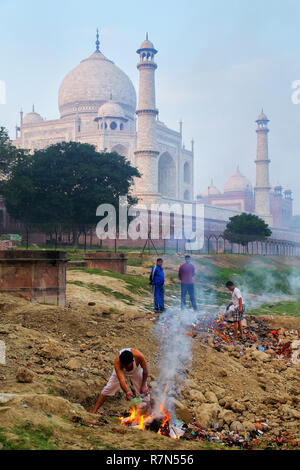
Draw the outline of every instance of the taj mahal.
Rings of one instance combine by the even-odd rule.
[[[133,191],[139,202],[145,205],[177,202],[193,204],[204,204],[206,224],[210,231],[222,231],[230,217],[245,211],[255,213],[264,219],[272,228],[274,237],[282,239],[300,240],[299,234],[291,230],[293,207],[292,191],[279,185],[272,188],[270,184],[269,170],[270,162],[268,148],[269,120],[263,110],[256,120],[257,127],[256,184],[255,188],[239,169],[225,184],[223,193],[217,189],[213,182],[202,192],[195,197],[194,188],[194,140],[189,149],[185,148],[183,141],[182,123],[180,121],[178,130],[171,129],[160,120],[156,100],[155,86],[156,56],[158,52],[147,36],[137,50],[139,81],[138,98],[133,84],[127,75],[102,53],[97,29],[96,48],[94,52],[66,75],[59,88],[58,99],[60,118],[55,120],[45,120],[34,108],[27,114],[20,113],[20,124],[16,126],[16,138],[13,143],[17,146],[32,151],[65,141],[72,141],[93,144],[98,151],[116,152],[128,159],[132,165],[137,167],[141,175],[136,181]]]
[[[193,143],[191,150],[185,149],[182,143],[182,125],[179,131],[172,130],[159,120],[155,94],[155,71],[157,67],[155,61],[156,49],[147,36],[138,49],[139,62],[137,66],[140,78],[139,83],[138,106],[136,92],[130,78],[100,51],[99,33],[97,32],[96,51],[67,74],[60,86],[58,99],[60,119],[45,121],[35,109],[24,117],[22,113],[14,145],[31,150],[40,149],[64,141],[72,141],[92,144],[99,151],[117,152],[128,159],[130,163],[138,168],[142,176],[136,183],[135,192],[140,201],[146,204],[159,202],[165,200],[179,200],[192,201],[194,193],[193,183],[194,161]]]

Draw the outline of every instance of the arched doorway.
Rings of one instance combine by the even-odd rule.
[[[189,201],[190,199],[190,193],[187,189],[184,193],[184,200],[185,200]]]
[[[115,152],[122,156],[125,156],[123,157],[128,158],[128,150],[124,145],[120,144],[116,145],[111,149],[111,152]]]
[[[190,165],[187,161],[184,165],[184,183],[189,184],[191,183],[191,172]]]
[[[176,198],[176,167],[173,159],[169,153],[165,151],[160,157],[158,167],[158,187],[159,193],[163,196],[172,198]]]

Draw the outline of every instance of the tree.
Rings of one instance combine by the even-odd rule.
[[[5,177],[10,173],[11,169],[14,164],[18,159],[23,157],[27,153],[25,150],[16,148],[17,147],[13,146],[9,138],[7,130],[3,127],[0,127],[0,174]]]
[[[232,243],[237,243],[248,247],[249,242],[258,241],[263,241],[272,235],[272,233],[265,221],[259,217],[253,214],[245,213],[241,214],[230,218],[230,222],[228,223],[224,232],[224,238]]]
[[[19,159],[13,167],[9,177],[3,186],[7,209],[11,216],[29,225],[34,225],[46,233],[67,233],[72,233],[72,242],[76,244],[81,233],[85,234],[97,223],[96,210],[101,203],[113,204],[118,213],[119,197],[128,194],[134,178],[140,176],[138,170],[130,165],[125,158],[116,153],[98,153],[92,145],[73,142],[63,142],[35,152],[26,159]],[[129,203],[136,202],[133,198],[128,197]]]

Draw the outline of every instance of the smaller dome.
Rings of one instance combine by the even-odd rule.
[[[98,117],[101,118],[120,118],[126,120],[126,118],[123,110],[121,106],[114,102],[110,101],[108,101],[101,106],[98,111]]]
[[[148,38],[148,32],[146,35],[146,39],[141,43],[140,47],[137,51],[138,54],[142,52],[142,51],[151,50],[155,55],[158,51],[155,48],[153,44]]]
[[[285,193],[291,194],[292,192],[292,190],[288,188],[284,190],[284,194]]]
[[[206,188],[202,194],[203,197],[207,197],[211,196],[220,195],[221,193],[216,186],[212,183]]]
[[[225,183],[224,187],[224,191],[225,193],[229,192],[246,191],[252,191],[252,186],[250,182],[245,176],[240,173],[240,172],[238,167],[237,170],[235,174]]]
[[[43,121],[43,118],[37,113],[33,111],[34,112],[29,113],[24,117],[23,122],[22,124],[25,125],[39,122]]]
[[[146,39],[146,40],[143,41],[140,47],[140,49],[154,49],[154,46],[152,42]]]
[[[267,116],[266,115],[263,111],[263,109],[261,113],[258,117],[257,120],[258,121],[269,121]]]

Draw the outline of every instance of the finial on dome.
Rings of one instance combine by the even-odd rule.
[[[96,52],[100,52],[100,47],[99,34],[99,30],[97,27],[96,38]]]
[[[148,34],[148,32],[146,32],[146,40],[148,40],[149,39]]]
[[[32,108],[32,112],[35,112],[35,108],[33,103]]]
[[[113,99],[113,96],[111,91],[110,93],[110,101],[114,100]]]

